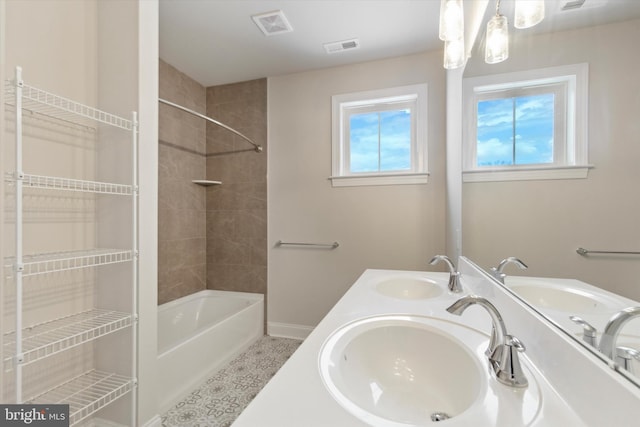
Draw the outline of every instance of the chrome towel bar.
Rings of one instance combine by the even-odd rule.
[[[640,252],[632,251],[604,251],[588,250],[580,247],[575,251],[579,254],[585,256],[589,254],[605,254],[626,255],[640,255]]]
[[[283,242],[282,240],[278,240],[275,245],[276,247],[285,246],[300,246],[320,248],[325,248],[334,249],[339,247],[339,243],[335,241],[332,243],[313,243],[291,242]]]

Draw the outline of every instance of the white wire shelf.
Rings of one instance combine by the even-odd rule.
[[[91,370],[65,383],[43,393],[29,400],[27,404],[70,404],[69,412],[70,426],[75,425],[120,397],[131,391],[134,385],[134,380],[120,375]]]
[[[34,87],[22,84],[22,93],[23,109],[83,126],[93,126],[100,123],[130,131],[134,128],[132,121],[97,109],[48,92]],[[12,80],[5,80],[5,94],[7,99],[6,103],[15,106],[16,90],[15,82]]]
[[[23,257],[23,269],[22,273],[23,277],[91,267],[117,263],[127,262],[133,260],[133,254],[132,250],[113,249],[92,249],[94,250],[60,252],[34,255],[27,255]],[[5,268],[15,264],[15,258],[12,257],[5,260]]]
[[[92,309],[68,316],[52,320],[26,328],[22,330],[22,344],[23,360],[22,365],[28,364],[76,346],[99,338],[132,325],[132,314],[100,309]],[[4,340],[5,354],[11,354],[15,346],[15,332],[5,333]],[[10,370],[13,365],[12,357],[4,358],[4,371]]]
[[[131,185],[126,185],[113,183],[81,180],[66,178],[28,174],[24,174],[22,179],[24,188],[33,188],[93,193],[121,195],[131,195],[133,190]],[[17,181],[13,174],[7,173],[4,180],[11,182]]]

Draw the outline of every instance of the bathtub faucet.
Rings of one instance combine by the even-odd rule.
[[[449,269],[450,274],[448,284],[448,289],[452,292],[459,293],[457,292],[462,292],[463,289],[459,281],[460,273],[456,271],[456,269],[453,263],[450,258],[445,255],[436,255],[429,261],[430,265],[434,265],[441,261],[445,262]]]

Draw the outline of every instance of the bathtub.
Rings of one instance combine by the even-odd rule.
[[[262,294],[209,290],[205,290],[158,306],[158,394],[160,409],[164,411],[226,363],[236,357],[264,334],[264,298]]]

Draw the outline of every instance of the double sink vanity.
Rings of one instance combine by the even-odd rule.
[[[617,322],[612,348],[628,348],[629,364],[623,367],[624,358],[614,360],[604,356],[597,345],[603,338],[601,325],[611,322],[611,313],[638,303],[613,296],[579,281],[502,276],[504,284],[462,256],[456,274],[412,271],[367,270],[312,332],[297,351],[234,423],[234,427],[337,426],[387,426],[391,427],[428,426],[437,423],[453,426],[635,426],[640,422],[640,390],[630,373],[635,362],[633,350],[640,347],[640,337],[629,315]],[[527,297],[528,303],[516,297],[517,293]]]

